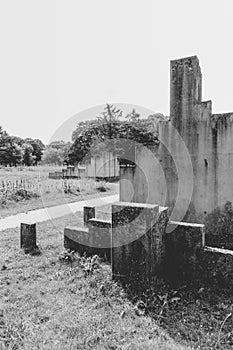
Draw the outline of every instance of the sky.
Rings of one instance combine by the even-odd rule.
[[[62,0],[0,0],[0,7],[0,125],[11,134],[23,137],[39,138],[46,143],[55,138],[63,137],[68,139],[78,121],[93,118],[101,111],[105,103],[136,105],[143,110],[163,113],[169,116],[169,60],[194,55],[199,58],[203,76],[203,100],[213,99],[213,113],[233,111],[233,95],[232,91],[233,71],[233,0],[197,0],[193,1],[185,0]]]

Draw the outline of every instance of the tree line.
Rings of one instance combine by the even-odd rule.
[[[24,165],[28,166],[33,165],[37,165],[38,163],[63,165],[66,164],[77,164],[82,162],[87,155],[92,155],[107,150],[112,152],[119,156],[122,152],[123,140],[132,140],[145,145],[152,144],[158,144],[158,135],[156,134],[154,126],[157,121],[166,119],[168,118],[159,113],[150,115],[146,118],[142,119],[139,113],[134,109],[124,117],[122,111],[112,105],[107,104],[101,114],[94,119],[78,123],[76,128],[73,132],[72,137],[72,142],[58,141],[54,141],[45,146],[41,140],[37,139],[27,138],[23,139],[16,136],[10,136],[0,125],[0,164],[5,166],[9,165],[11,166]]]
[[[45,146],[41,140],[37,139],[27,138],[23,139],[17,136],[10,136],[0,125],[0,164],[5,166],[10,165],[10,166],[23,165],[29,166],[30,165],[37,165],[41,160]]]

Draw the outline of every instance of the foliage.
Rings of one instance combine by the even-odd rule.
[[[21,179],[14,181],[9,181],[11,180],[6,181],[2,180],[0,184],[0,205],[2,206],[7,205],[10,201],[17,202],[24,200],[28,200],[30,199],[39,197],[38,185],[34,183],[34,184],[30,182],[31,181],[25,179],[25,180],[21,178]]]
[[[24,138],[24,143],[31,145],[32,149],[32,159],[34,164],[37,165],[41,160],[43,152],[43,150],[45,147],[41,140],[37,139],[26,138],[25,140]],[[31,162],[29,165],[30,165],[33,163]],[[25,165],[27,165],[26,163]]]
[[[1,262],[0,266],[1,274],[1,281],[0,296],[1,300],[0,315],[0,349],[39,349],[43,350],[54,349],[54,343],[57,349],[94,349],[98,350],[107,349],[145,349],[149,350],[206,349],[218,349],[231,350],[233,345],[232,321],[233,303],[233,295],[228,289],[224,290],[201,285],[195,287],[182,285],[175,290],[165,286],[154,288],[145,295],[138,296],[130,295],[118,284],[112,280],[111,265],[93,261],[90,265],[90,258],[81,257],[76,253],[71,254],[72,263],[61,262],[59,257],[63,248],[63,241],[57,231],[58,226],[62,232],[67,225],[80,225],[83,219],[80,212],[71,215],[37,224],[37,231],[42,255],[35,257],[25,255],[19,248],[18,240],[19,236],[18,228],[2,231],[0,248]],[[68,256],[66,251],[63,256]]]
[[[0,217],[21,212],[27,210],[37,209],[46,206],[52,206],[62,204],[67,201],[72,202],[80,200],[85,196],[85,198],[96,196],[99,191],[99,186],[102,186],[107,191],[111,193],[117,193],[116,185],[112,184],[105,185],[105,182],[98,182],[92,179],[64,179],[54,180],[48,179],[48,173],[51,168],[38,166],[26,167],[0,168],[0,208],[1,210]],[[20,201],[20,206],[15,204]],[[43,202],[41,199],[43,196]]]
[[[68,155],[69,164],[75,164],[83,161],[84,157],[90,157],[103,151],[109,151],[117,155],[123,154],[130,146],[129,140],[148,146],[158,144],[157,134],[153,130],[150,120],[144,119],[139,120],[139,116],[134,109],[131,114],[127,116],[127,120],[119,120],[123,112],[110,105],[107,104],[102,115],[95,120],[88,121],[79,123],[72,136],[73,142]]]
[[[217,208],[205,218],[205,229],[206,245],[211,246],[229,249],[233,249],[233,210],[231,201],[226,203],[223,209]]]
[[[11,136],[5,131],[0,126],[0,164],[7,166],[7,165],[14,166],[21,164],[24,164],[28,166],[37,164],[41,159],[42,154],[44,146],[42,142],[38,139],[34,139],[27,138],[23,140],[22,138],[15,136]]]
[[[27,166],[29,166],[33,163],[35,159],[33,155],[33,148],[30,144],[26,143],[24,144],[23,145],[23,164]]]
[[[21,163],[22,162],[23,154],[21,147],[15,143],[13,143],[9,137],[8,141],[5,144],[6,149],[5,152],[0,155],[1,156],[1,160],[0,163],[4,164],[5,166],[7,165],[11,165],[16,166],[16,165]]]
[[[44,152],[42,159],[42,163],[44,164],[48,164],[61,165],[63,164],[63,158],[62,158],[60,150],[51,147],[47,147],[45,151]]]
[[[132,112],[126,115],[126,119],[127,119],[132,122],[135,122],[139,120],[140,116],[140,114],[135,111],[137,110],[133,109]]]
[[[66,142],[61,140],[62,141],[54,141],[52,142],[48,145],[47,146],[45,150],[42,158],[42,162],[45,164],[51,164],[62,165],[66,163],[68,154],[71,144],[70,142]]]
[[[19,233],[18,228],[1,232],[1,240],[0,251],[2,264],[0,264],[1,280],[0,296],[1,300],[0,313],[0,349],[34,350],[38,349],[42,350],[55,349],[59,350],[90,349],[100,350],[107,349],[132,349],[165,350],[184,349],[169,338],[163,330],[159,328],[153,320],[145,316],[141,317],[137,316],[133,304],[127,300],[124,291],[119,285],[111,279],[111,270],[110,266],[88,258],[79,257],[77,252],[73,264],[60,263],[59,256],[63,248],[63,242],[53,222],[49,221],[37,224],[37,233],[39,240],[41,255],[34,257],[24,254],[19,247],[18,240]],[[67,224],[75,225],[80,224],[82,217],[81,212],[58,219],[54,219],[55,225],[63,231]]]
[[[7,132],[2,129],[2,127],[0,127],[0,163],[6,166],[6,165],[10,164],[11,165],[15,165],[21,162],[22,157],[22,153],[20,148],[8,134]]]

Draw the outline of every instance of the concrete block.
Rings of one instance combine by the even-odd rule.
[[[85,254],[87,255],[91,255],[92,253],[92,247],[88,244],[90,241],[89,233],[89,229],[86,227],[66,227],[64,230],[64,247],[69,250],[74,251],[78,251],[81,255]]]
[[[91,238],[92,246],[96,248],[105,248],[110,249],[112,245],[111,236],[111,221],[103,220],[93,218],[91,219],[90,219],[88,223],[89,233]]]
[[[20,247],[24,249],[25,251],[29,252],[34,250],[37,248],[36,241],[36,226],[35,222],[34,224],[21,223],[20,228]]]
[[[159,211],[159,206],[155,205],[138,203],[119,202],[112,205],[112,240],[113,244],[112,255],[112,266],[113,278],[120,281],[124,284],[130,284],[139,288],[144,287],[159,278],[162,262],[163,255],[162,251],[163,244],[162,242],[166,227],[167,219],[167,212],[166,208],[161,214]]]

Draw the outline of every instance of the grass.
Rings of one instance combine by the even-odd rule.
[[[53,180],[48,178],[48,173],[52,170],[57,170],[57,168],[51,167],[39,166],[37,167],[0,168],[0,207],[1,211],[0,218],[10,215],[25,211],[58,205],[60,204],[82,200],[88,198],[97,196],[98,193],[105,192],[104,196],[118,193],[118,184],[114,183],[97,182],[91,179],[73,180]],[[18,204],[20,201],[20,207]]]
[[[125,290],[111,280],[111,267],[107,264],[101,263],[97,257],[93,259],[82,259],[76,254],[69,254],[63,251],[63,229],[68,224],[74,225],[82,221],[82,213],[56,219],[56,223],[49,221],[37,224],[37,231],[38,243],[41,254],[37,256],[28,255],[19,249],[19,229],[9,229],[1,232],[0,260],[0,301],[0,349],[50,350],[97,349],[151,349],[171,350],[188,348],[174,342],[156,323],[152,318],[138,312],[138,308],[127,299]]]
[[[68,225],[79,225],[82,221],[82,213],[75,214],[62,217],[55,220],[37,224],[37,240],[41,254],[37,256],[26,255],[19,247],[19,229],[9,229],[1,232],[0,261],[0,349],[31,349],[102,349],[222,349],[233,349],[233,335],[232,331],[233,319],[233,296],[226,290],[214,290],[205,285],[181,286],[175,290],[163,285],[147,295],[134,295],[130,289],[124,290],[111,279],[111,267],[97,259],[82,259],[77,254],[69,253],[63,250],[63,229]],[[138,307],[143,302],[144,310]]]
[[[233,349],[233,297],[229,290],[214,289],[207,285],[185,285],[172,289],[167,286],[162,286],[144,295],[135,295],[131,289],[124,290],[111,280],[111,267],[97,259],[82,259],[76,254],[63,252],[63,229],[68,225],[79,225],[82,221],[82,213],[76,213],[55,220],[37,224],[37,234],[39,247],[41,254],[36,256],[26,255],[19,247],[19,229],[9,229],[1,232],[0,259],[0,350],[41,349],[124,349]],[[47,192],[47,203],[55,203],[58,191]],[[28,178],[35,178],[36,170],[32,169],[25,175],[25,168],[21,173]],[[40,205],[37,198],[26,201],[31,209],[35,205]],[[16,209],[21,211],[27,206],[21,203],[15,203]],[[47,173],[49,169],[44,169],[44,185],[48,185]],[[17,178],[18,173],[13,170],[7,179]],[[90,190],[86,195],[94,196],[90,182]],[[68,198],[63,192],[61,199],[70,199],[68,190]],[[143,310],[138,307],[143,304]]]
[[[164,286],[146,296],[140,296],[140,299],[146,304],[146,314],[155,320],[156,324],[166,330],[171,337],[180,344],[185,344],[193,349],[233,349],[233,334],[232,330],[233,320],[233,298],[232,293],[227,290],[209,288],[208,286],[187,286],[183,285],[175,290]],[[131,292],[129,292],[130,300],[138,300],[138,296],[132,297]]]

